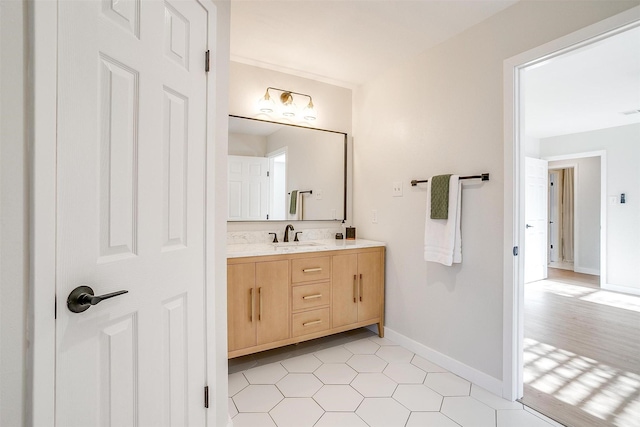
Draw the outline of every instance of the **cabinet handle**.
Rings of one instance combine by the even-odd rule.
[[[302,269],[303,273],[318,272],[322,271],[322,268],[320,267],[316,267],[314,268]]]
[[[263,301],[262,298],[261,287],[258,288],[259,302],[259,311],[258,318],[259,322],[261,320],[262,312]]]
[[[253,322],[253,316],[255,308],[255,301],[253,293],[253,288],[251,288],[249,289],[250,301],[250,309],[249,318],[250,322]]]
[[[322,296],[322,294],[317,294],[313,295],[303,296],[302,299],[305,300],[319,298],[323,297]]]
[[[309,326],[322,323],[322,320],[319,319],[314,321],[308,322],[302,324],[303,327]]]
[[[353,278],[354,279],[353,284],[353,302],[356,303],[357,301],[357,275],[354,275]]]
[[[360,287],[359,300],[362,301],[363,299],[363,276],[364,275],[360,274]]]

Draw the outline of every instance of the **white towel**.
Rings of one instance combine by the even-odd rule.
[[[461,222],[460,218],[461,210],[461,196],[462,190],[458,175],[450,176],[449,191],[448,219],[431,219],[431,186],[432,178],[430,178],[427,193],[426,216],[424,246],[424,257],[425,261],[437,262],[450,267],[454,263],[461,263]]]

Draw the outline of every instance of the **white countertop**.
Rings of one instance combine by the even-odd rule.
[[[386,245],[382,242],[361,239],[349,240],[326,239],[322,240],[305,241],[284,243],[254,243],[232,244],[227,245],[227,258],[247,257],[312,252],[341,250],[348,249],[355,249],[384,246]]]

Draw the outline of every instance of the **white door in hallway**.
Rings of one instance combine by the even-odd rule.
[[[163,1],[126,0],[118,1],[59,1],[57,185],[56,338],[56,426],[158,426],[205,425],[205,410],[203,402],[205,379],[205,213],[206,77],[204,59],[207,46],[207,13],[196,0]],[[97,296],[125,289],[129,291],[75,314],[67,308],[67,296],[79,285],[90,286]]]
[[[525,161],[525,249],[525,283],[541,280],[547,278],[548,196],[548,161],[527,157]]]

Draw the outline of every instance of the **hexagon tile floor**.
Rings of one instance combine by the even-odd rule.
[[[504,400],[426,360],[387,339],[382,339],[364,329],[229,361],[229,411],[234,427],[409,427],[417,426],[458,427],[547,427],[560,425],[518,403]]]

